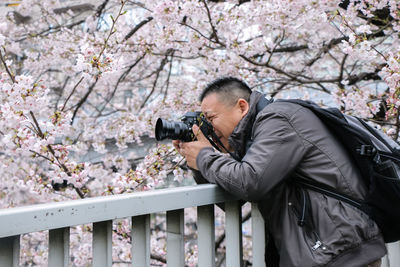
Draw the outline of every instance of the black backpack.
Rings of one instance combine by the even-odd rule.
[[[359,118],[343,114],[337,108],[322,108],[310,101],[294,100],[277,100],[279,101],[295,103],[307,108],[315,114],[343,144],[359,169],[368,188],[368,192],[365,200],[357,200],[337,191],[336,189],[313,181],[301,179],[296,180],[300,185],[312,190],[316,191],[335,198],[350,204],[360,209],[370,216],[377,224],[381,231],[384,239],[386,243],[393,242],[400,240],[400,146],[391,139]],[[259,105],[263,106],[269,103],[265,100],[258,103],[257,109],[259,109]]]

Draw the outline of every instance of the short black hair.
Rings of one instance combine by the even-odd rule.
[[[199,101],[202,102],[205,97],[213,93],[217,93],[223,102],[229,105],[234,105],[238,99],[242,98],[248,101],[252,92],[249,86],[243,81],[237,78],[233,77],[224,77],[215,80],[206,86],[199,97]]]

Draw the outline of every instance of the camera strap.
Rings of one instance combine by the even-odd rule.
[[[237,158],[234,154],[227,150],[213,130],[213,126],[203,117],[200,119],[202,120],[202,124],[200,126],[200,130],[201,130],[203,134],[214,148],[221,152],[222,152],[220,148],[224,149],[226,153],[230,154],[233,158],[239,161],[240,159]],[[215,141],[216,142],[218,143],[216,145]]]

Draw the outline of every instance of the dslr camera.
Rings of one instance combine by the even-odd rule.
[[[195,124],[199,126],[203,133],[207,134],[212,131],[212,127],[206,120],[199,111],[194,112],[188,112],[184,114],[180,121],[170,121],[160,118],[157,119],[155,131],[156,140],[160,141],[164,139],[180,140],[184,142],[188,142],[196,140],[196,138],[192,131],[192,126]]]

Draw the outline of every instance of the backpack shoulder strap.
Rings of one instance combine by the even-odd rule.
[[[256,112],[257,114],[262,110],[268,105],[269,105],[269,104],[274,102],[274,99],[273,98],[267,99],[265,94],[263,94],[261,98],[258,101],[256,105]]]
[[[286,100],[281,99],[276,101],[285,102],[294,103],[310,109],[315,112],[317,112],[316,116],[317,115],[321,113],[328,113],[344,121],[346,121],[345,117],[339,109],[330,107],[331,108],[322,108],[315,103],[315,102],[297,99],[284,99]]]
[[[315,181],[307,180],[300,178],[295,178],[294,181],[301,186],[302,186],[307,189],[318,192],[327,196],[329,196],[349,204],[359,209],[363,210],[363,206],[362,201],[358,200],[339,192],[336,189]]]

